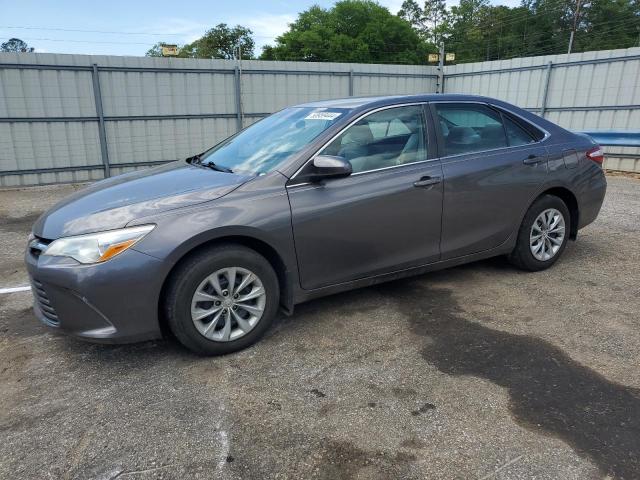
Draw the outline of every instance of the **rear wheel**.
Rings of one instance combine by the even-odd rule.
[[[279,288],[277,277],[268,261],[256,252],[240,245],[224,245],[205,250],[190,257],[180,265],[170,280],[165,303],[165,312],[171,330],[181,343],[194,352],[205,355],[216,355],[229,353],[245,348],[258,340],[270,326],[278,310]]]
[[[548,268],[556,262],[564,250],[569,237],[571,219],[568,208],[561,199],[552,195],[544,195],[537,199],[532,205],[525,216],[519,230],[516,246],[508,258],[511,263],[524,270],[537,271]]]

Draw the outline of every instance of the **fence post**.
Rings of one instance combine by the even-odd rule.
[[[540,116],[544,118],[547,106],[548,92],[550,83],[551,73],[553,66],[553,64],[550,60],[547,65],[545,82],[544,85],[543,95],[542,99],[540,112]]]
[[[349,72],[349,97],[354,96],[354,73],[352,69]]]
[[[240,70],[238,66],[235,66],[235,83],[234,81],[235,89],[235,96],[236,112],[237,132],[243,129],[242,120],[242,115],[241,92],[241,83]]]
[[[436,93],[440,93],[440,94],[444,93],[444,71],[445,53],[444,44],[442,41],[439,48],[439,62],[437,70],[438,72],[438,76],[436,88]]]
[[[101,155],[104,171],[104,177],[106,178],[110,177],[110,166],[108,154],[106,134],[101,92],[98,69],[98,65],[94,63],[92,66],[92,78],[95,107],[99,123],[98,127],[100,147],[101,149]]]

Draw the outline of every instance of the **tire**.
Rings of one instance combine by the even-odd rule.
[[[265,258],[253,250],[240,245],[228,244],[205,249],[186,258],[172,274],[168,285],[163,311],[173,334],[187,348],[200,355],[222,355],[244,349],[259,340],[272,323],[279,308],[279,285],[277,276],[270,264]],[[234,285],[239,289],[246,278],[252,279],[249,273],[258,278],[234,296],[230,294],[229,277],[235,279]],[[264,295],[245,301],[241,300],[261,292],[259,286],[263,289]],[[218,289],[214,288],[212,278],[218,279]],[[204,315],[209,311],[214,312],[199,320],[199,315]],[[261,307],[263,311],[259,317],[256,313]],[[238,296],[237,304],[231,299]],[[253,310],[243,310],[242,305]],[[226,289],[227,297],[222,296]],[[255,316],[257,321],[251,325]],[[229,303],[234,302],[235,309]],[[201,293],[196,297],[196,291]]]
[[[565,203],[558,197],[546,194],[536,199],[527,212],[519,229],[515,248],[508,256],[509,261],[518,268],[529,271],[539,271],[551,267],[561,256],[569,239],[571,228],[571,220],[569,211]],[[552,212],[554,211],[561,215],[564,228],[562,229],[558,226],[547,230],[547,234],[540,238],[544,244],[535,255],[532,250],[533,234],[543,233],[540,228],[543,223],[537,223],[534,231],[534,223],[543,212]],[[560,231],[563,231],[563,236],[560,244],[558,245]],[[558,247],[555,252],[548,246]],[[547,244],[543,241],[548,238]],[[549,226],[554,226],[552,221]],[[534,245],[539,246],[539,241]]]

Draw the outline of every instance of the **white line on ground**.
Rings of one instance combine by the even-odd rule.
[[[229,451],[229,445],[230,445],[227,432],[224,430],[220,430],[216,435],[221,444],[220,449],[218,455],[217,469],[216,470],[218,474],[221,474],[223,468],[227,462],[227,459]]]
[[[500,467],[495,470],[487,475],[483,476],[480,480],[486,480],[494,476],[501,471],[513,464],[519,460],[524,456],[522,455],[519,456],[507,462]]]
[[[13,293],[27,291],[31,290],[31,286],[18,286],[20,287],[0,288],[0,294]]]

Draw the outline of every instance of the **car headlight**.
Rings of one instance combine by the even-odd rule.
[[[135,244],[151,231],[156,225],[144,225],[90,234],[60,238],[54,241],[40,255],[69,257],[74,259],[81,263],[86,264],[98,263],[103,262],[121,253]]]

